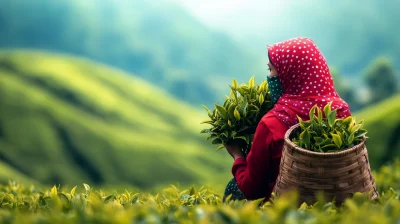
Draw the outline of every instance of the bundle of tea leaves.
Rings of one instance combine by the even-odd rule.
[[[225,102],[221,105],[216,104],[212,111],[203,105],[207,112],[210,119],[201,123],[211,124],[211,127],[200,132],[208,134],[207,140],[212,140],[212,144],[220,145],[217,150],[224,148],[224,144],[230,144],[234,143],[238,145],[246,156],[249,152],[256,128],[262,117],[273,107],[267,82],[265,80],[259,85],[254,82],[254,76],[249,80],[248,84],[244,83],[239,86],[235,79],[232,80],[230,95],[225,98]]]

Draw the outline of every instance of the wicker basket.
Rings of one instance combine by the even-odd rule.
[[[353,193],[358,192],[366,193],[372,191],[370,195],[370,200],[379,196],[370,167],[367,150],[365,144],[366,138],[359,144],[343,151],[331,153],[320,153],[311,151],[298,147],[290,140],[295,132],[299,130],[299,124],[293,126],[286,132],[281,160],[279,173],[274,190],[277,194],[281,194],[289,190],[295,189],[299,192],[300,202],[314,203],[316,200],[316,195],[318,191],[322,191],[327,200],[331,200],[335,198],[336,204],[341,204],[347,197],[351,197]]]

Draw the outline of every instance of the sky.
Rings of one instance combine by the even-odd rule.
[[[245,41],[249,39],[249,37],[257,39],[265,37],[265,32],[273,32],[267,28],[269,27],[274,27],[278,24],[290,26],[290,22],[288,16],[287,18],[288,10],[292,7],[293,3],[297,3],[301,2],[305,4],[309,3],[309,0],[227,0],[174,0],[179,4],[185,7],[189,12],[203,23],[210,27],[229,34],[239,41]],[[274,39],[272,36],[270,40]]]

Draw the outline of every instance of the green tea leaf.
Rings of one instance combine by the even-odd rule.
[[[322,123],[322,118],[323,120],[322,114],[322,110],[317,106],[316,106],[318,113],[318,119],[319,123]]]
[[[316,136],[315,138],[314,136],[314,140],[317,142],[315,143],[323,143],[324,141],[324,139],[320,137]]]
[[[245,94],[242,95],[245,96],[247,92],[248,94],[250,90],[250,87],[245,85],[246,84],[242,84],[239,88],[243,90]]]
[[[332,133],[331,133],[333,140],[333,141],[338,148],[339,148],[341,147],[343,143],[341,138],[340,135]]]
[[[57,194],[57,186],[56,188],[55,184],[51,190],[51,195],[53,196],[57,196],[58,192]]]
[[[261,85],[257,87],[257,91],[255,92],[259,95],[262,94],[263,90]]]
[[[215,126],[219,126],[220,127],[224,125],[226,123],[222,120],[218,120],[214,122],[213,125]]]
[[[245,94],[245,89],[241,86],[242,87],[238,87],[237,90],[240,94],[242,96],[246,95]]]
[[[215,138],[212,142],[211,144],[222,144],[222,140],[219,138]]]
[[[254,85],[254,76],[252,76],[249,81],[249,85],[248,85],[251,89]]]
[[[250,144],[251,141],[250,136],[246,136],[245,139],[246,137],[246,143],[249,144]]]
[[[349,116],[343,120],[342,125],[347,128],[352,121],[353,121],[353,117]]]
[[[201,124],[213,124],[214,122],[210,120],[207,120],[200,123]]]
[[[74,188],[73,187],[70,193],[72,197],[73,195],[74,197],[75,193],[77,187],[76,185]]]
[[[204,129],[199,133],[210,133],[212,131],[209,129]]]
[[[312,121],[314,120],[315,112],[317,106],[315,105],[310,109],[309,114],[309,120]]]
[[[217,151],[222,149],[226,147],[223,145],[221,145],[216,149]]]
[[[327,118],[328,116],[331,112],[331,106],[332,102],[329,102],[329,103],[325,105],[324,110],[325,117]]]
[[[260,108],[255,105],[250,103],[250,104],[247,106],[253,110],[260,111]]]
[[[196,193],[195,188],[194,190],[194,186],[193,186],[190,188],[189,195],[195,195]]]
[[[236,107],[237,106],[233,103],[229,106],[228,111],[228,115],[230,118],[234,118],[235,117],[234,112],[234,111]]]
[[[350,135],[347,140],[348,145],[351,145],[353,143],[354,139],[354,134],[353,133],[351,134]]]
[[[234,138],[236,136],[237,132],[236,131],[232,131],[231,133],[231,137]]]
[[[358,124],[355,125],[351,128],[350,133],[354,133],[360,129],[362,125]]]
[[[230,97],[233,98],[235,98],[236,92],[236,91],[231,89],[230,93]],[[227,102],[227,101],[226,100],[226,102]]]
[[[230,98],[227,96],[224,103],[222,107],[227,108],[228,103],[229,105]]]
[[[224,137],[227,138],[228,136],[227,132],[226,131],[222,133],[220,133],[220,137]]]
[[[232,85],[235,89],[238,88],[238,84],[236,80],[234,79],[232,79]]]
[[[110,201],[114,200],[116,198],[115,195],[110,195],[108,196],[104,199],[105,204],[106,203],[108,203]]]
[[[368,133],[367,130],[361,129],[358,131],[357,131],[354,137],[355,138],[359,138],[364,136]]]
[[[334,150],[338,149],[337,145],[333,144],[329,144],[322,146],[321,149],[322,150],[325,152],[329,150]]]
[[[205,139],[208,140],[218,137],[217,136],[216,134],[215,134],[213,134],[209,136]]]
[[[85,183],[83,184],[86,191],[90,191],[91,189],[91,187],[87,184]]]
[[[264,103],[264,97],[261,93],[261,96],[260,94],[258,100],[260,105]]]
[[[248,102],[246,101],[244,102],[240,105],[239,104],[238,109],[239,113],[244,115],[245,117],[247,114]]]
[[[329,127],[333,127],[334,125],[334,124],[336,117],[336,110],[332,111],[329,113],[327,118]]]
[[[303,125],[305,129],[310,127],[311,126],[311,122],[305,121],[304,123],[303,121]]]
[[[303,121],[300,116],[296,115],[299,121],[300,127],[303,123]]]
[[[215,105],[218,111],[222,118],[226,119],[227,117],[227,113],[225,108],[221,106],[217,105]]]
[[[234,113],[234,117],[239,121],[241,117],[239,112],[235,107]]]
[[[307,129],[305,129],[300,135],[300,139],[303,143],[304,141],[305,147],[305,148],[310,149],[310,135]]]
[[[351,131],[355,124],[355,119],[353,119],[348,126],[348,130],[347,128],[348,132],[352,132]]]
[[[246,137],[242,136],[237,136],[232,139],[241,139],[245,141],[247,141]]]
[[[337,128],[342,128],[343,119],[339,118],[335,119],[334,123],[336,124]]]
[[[228,124],[224,124],[221,128],[221,131],[225,130],[229,130],[230,128]]]
[[[209,117],[211,118],[212,116],[212,114],[210,110],[204,105],[202,105],[205,109],[207,112]]]

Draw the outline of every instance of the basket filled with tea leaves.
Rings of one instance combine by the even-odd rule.
[[[366,197],[372,199],[378,197],[378,193],[374,179],[372,175],[366,146],[367,132],[363,127],[363,121],[356,122],[355,117],[351,116],[344,118],[336,118],[336,110],[331,110],[331,101],[322,110],[317,106],[312,107],[309,114],[309,120],[305,121],[298,117],[299,123],[291,127],[285,134],[283,150],[280,165],[280,169],[274,190],[278,195],[291,190],[298,190],[301,202],[314,203],[319,192],[322,192],[326,200],[333,200],[338,204],[342,203],[346,198],[350,197],[357,192],[365,193]]]

